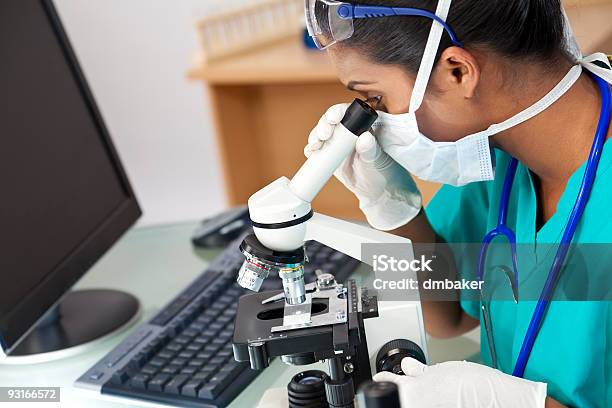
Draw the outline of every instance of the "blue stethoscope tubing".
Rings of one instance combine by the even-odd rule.
[[[611,119],[611,93],[610,84],[595,74],[589,73],[597,84],[602,97],[602,106],[596,134],[591,149],[580,189],[558,248],[545,284],[533,314],[520,350],[513,373],[517,377],[523,377],[526,366],[550,303],[551,298],[559,279],[561,270],[577,227],[581,219],[592,190]],[[503,186],[497,225],[495,229],[488,233],[483,240],[478,262],[477,279],[481,281],[483,279],[486,253],[493,239],[498,236],[503,236],[507,238],[511,247],[515,289],[518,289],[518,271],[516,255],[516,237],[513,231],[507,227],[507,216],[510,196],[519,161],[513,158],[509,164]]]

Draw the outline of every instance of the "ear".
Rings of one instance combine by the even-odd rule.
[[[434,72],[434,82],[437,87],[443,91],[456,93],[457,96],[468,99],[473,98],[480,81],[481,73],[481,69],[474,55],[462,48],[456,46],[452,46],[444,50]]]

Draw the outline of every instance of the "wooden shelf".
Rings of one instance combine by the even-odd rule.
[[[326,54],[322,51],[305,49],[300,37],[290,37],[267,46],[220,61],[214,62],[206,66],[202,66],[192,69],[187,76],[191,79],[207,81],[210,85],[295,83],[338,82],[333,68]]]

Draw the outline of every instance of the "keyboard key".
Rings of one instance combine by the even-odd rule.
[[[186,336],[190,338],[196,337],[199,333],[199,331],[192,329],[188,328],[181,333],[181,336]]]
[[[184,345],[189,343],[191,342],[191,338],[183,335],[184,334],[182,334],[175,338],[174,342]]]
[[[189,360],[190,359],[197,353],[193,351],[189,351],[185,349],[177,355],[180,358]]]
[[[195,342],[186,347],[184,351],[192,352],[196,353],[200,351],[204,346],[204,344],[203,343]]]
[[[181,394],[188,397],[196,397],[198,396],[198,392],[201,387],[203,383],[203,381],[193,379],[189,381],[183,386],[181,390]]]
[[[222,391],[222,390],[226,388],[225,384],[218,382],[210,382],[205,385],[199,390],[198,395],[199,398],[208,399],[215,399]]]
[[[171,339],[171,337],[166,329],[165,331],[160,332],[157,337],[156,340],[158,342],[163,346],[167,344]]]
[[[220,372],[226,372],[230,374],[227,374],[233,377],[237,375],[241,372],[246,368],[246,364],[237,362],[232,360],[228,362],[221,368]]]
[[[207,360],[211,359],[213,357],[213,353],[204,351],[206,352],[201,352],[196,355],[196,358],[200,359]]]
[[[224,328],[224,325],[220,323],[216,322],[214,323],[213,323],[209,326],[209,330],[211,330],[215,332],[215,333],[218,332]]]
[[[225,315],[220,315],[217,319],[216,321],[219,323],[224,324],[235,321],[233,316]]]
[[[159,367],[157,367],[150,365],[146,365],[139,371],[143,374],[150,375],[148,376],[153,376],[159,371]]]
[[[170,364],[175,365],[182,366],[186,364],[187,362],[187,360],[183,358],[179,358],[177,357],[170,361]]]
[[[142,390],[146,389],[147,384],[150,379],[151,378],[147,375],[143,374],[138,374],[136,375],[130,379],[130,383],[131,387]]]
[[[204,312],[204,316],[208,317],[212,320],[211,321],[213,320],[219,315],[221,311],[220,309],[210,308]]]
[[[197,343],[202,345],[202,347],[203,347],[211,342],[212,338],[213,337],[203,336],[198,336],[198,337],[194,339],[194,343]]]
[[[163,367],[167,362],[168,361],[160,358],[153,358],[153,359],[149,361],[149,364],[156,367]]]
[[[174,341],[166,346],[166,350],[176,352],[180,351],[182,349],[184,345],[180,343]]]
[[[233,338],[234,330],[233,331],[233,326],[232,324],[231,328],[227,328],[222,331],[219,333],[219,337],[229,339]]]
[[[216,331],[209,329],[205,329],[201,334],[202,337],[207,337],[205,338],[211,339],[215,337],[216,335]]]
[[[221,347],[225,346],[225,345],[227,342],[227,338],[222,337],[218,337],[213,339],[212,344],[217,344]]]
[[[124,370],[119,370],[113,374],[111,380],[112,384],[116,385],[120,385],[124,383],[129,377],[128,373]]]
[[[158,374],[150,380],[147,386],[147,390],[153,391],[162,392],[164,386],[171,378],[172,377],[168,374],[167,374],[162,373]]]
[[[128,364],[128,368],[134,370],[138,370],[143,366],[146,361],[146,356],[142,353],[137,353]]]
[[[231,383],[233,377],[229,375],[229,372],[224,372],[220,371],[208,380],[208,385],[213,386],[213,390],[219,391],[215,395],[215,391],[211,392],[216,396],[211,397],[214,398],[224,389]]]
[[[215,354],[220,348],[221,347],[217,344],[209,344],[202,350],[205,352],[209,352],[213,354]]]
[[[230,370],[219,370],[213,377],[209,379],[209,382],[219,382],[227,385],[232,382],[233,376]]]
[[[197,301],[202,307],[208,307],[213,301],[213,297],[209,294],[205,294],[201,296],[200,296]]]
[[[165,385],[164,389],[165,393],[180,394],[181,388],[189,379],[189,375],[181,374],[179,375],[178,375],[173,378]]]
[[[207,325],[198,321],[194,321],[189,327],[189,329],[198,330],[196,331],[200,332],[207,327]]]
[[[165,360],[169,360],[173,358],[175,354],[176,353],[172,351],[167,349],[165,349],[163,350],[157,354],[157,357],[161,358]]]
[[[188,366],[183,367],[180,372],[183,374],[185,374],[192,375],[196,373],[198,369],[198,367]]]
[[[201,371],[194,374],[192,378],[194,380],[206,381],[210,378],[215,374],[215,371],[213,370],[209,370],[205,371]]]
[[[224,316],[229,316],[234,317],[236,314],[236,310],[232,305],[230,308],[226,309],[223,313]],[[237,309],[237,305],[235,306]],[[265,284],[265,281],[264,282]]]
[[[211,359],[210,359],[208,363],[209,364],[213,366],[219,366],[223,364],[226,360],[226,358],[220,357],[215,357]]]
[[[162,345],[158,342],[155,340],[154,340],[149,343],[147,348],[149,352],[153,355],[157,353],[162,347]]]
[[[232,303],[235,302],[235,297],[230,295],[226,295],[228,294],[222,296],[216,301],[220,304],[223,305],[227,305]]]
[[[212,317],[208,315],[205,312],[205,314],[199,317],[196,321],[198,323],[200,323],[207,327],[214,319],[216,316]]]
[[[167,326],[167,330],[170,336],[176,336],[182,329],[181,324],[178,322],[174,322]]]
[[[201,359],[194,359],[188,362],[189,367],[190,366],[195,367],[199,367],[203,366],[206,362],[205,360]]]
[[[176,374],[181,368],[181,366],[175,365],[168,365],[161,370],[162,373],[171,374]]]

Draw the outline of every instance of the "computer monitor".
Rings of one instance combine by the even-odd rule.
[[[140,216],[140,210],[100,114],[51,1],[43,0],[1,0],[0,5],[0,345],[0,354],[21,355],[49,352],[87,342],[125,324],[137,311],[138,303],[133,297],[112,292],[97,291],[71,292],[73,286]]]

